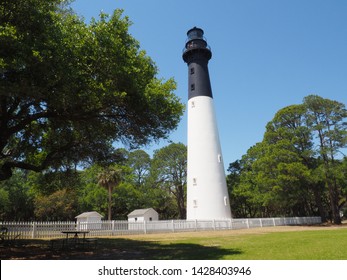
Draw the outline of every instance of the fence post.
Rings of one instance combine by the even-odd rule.
[[[249,219],[246,219],[247,228],[249,229],[250,228],[249,223]]]
[[[147,234],[146,222],[145,219],[143,223],[144,225],[144,234]]]
[[[197,219],[195,219],[195,231],[197,231]]]
[[[32,238],[35,238],[36,236],[36,229],[37,231],[36,226],[36,222],[33,222],[32,225]]]
[[[216,228],[215,219],[213,219],[213,229],[215,232]]]
[[[262,219],[261,218],[259,219],[260,223],[260,227],[263,227],[262,223]]]
[[[276,218],[272,218],[273,222],[273,226],[276,226],[275,219]]]
[[[114,235],[115,227],[115,220],[112,220],[111,228],[112,234],[110,235]]]
[[[172,220],[172,232],[175,232],[174,224],[174,220]]]

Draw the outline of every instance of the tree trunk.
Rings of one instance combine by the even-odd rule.
[[[318,208],[321,219],[323,223],[327,221],[327,219],[323,205],[322,200],[322,196],[321,191],[317,190],[317,188],[313,186],[313,191],[316,204]]]
[[[336,180],[332,174],[331,173],[330,167],[328,161],[325,161],[324,168],[325,166],[325,183],[327,187],[329,192],[330,208],[333,223],[336,224],[341,224],[341,220],[339,211],[338,202],[338,193],[336,184]]]
[[[176,195],[176,199],[178,207],[179,215],[180,219],[186,219],[186,211],[184,195],[184,191],[183,186],[177,186],[176,188],[177,190]]]
[[[338,194],[336,184],[331,182],[328,186],[329,188],[330,201],[332,214],[333,223],[336,224],[341,224],[341,219],[339,211],[338,202]]]
[[[109,184],[108,189],[108,220],[111,221],[112,204],[112,188],[111,184]]]

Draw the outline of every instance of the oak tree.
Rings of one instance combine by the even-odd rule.
[[[38,171],[54,167],[88,164],[103,160],[112,154],[114,141],[122,141],[130,147],[140,146],[166,137],[177,126],[183,111],[183,106],[175,94],[175,81],[171,79],[165,81],[157,77],[158,69],[150,57],[141,49],[138,41],[129,34],[128,29],[132,22],[117,9],[111,16],[102,13],[99,19],[94,19],[88,24],[73,13],[63,0],[48,1],[44,0],[1,0],[0,6],[0,181],[10,178],[14,168]]]

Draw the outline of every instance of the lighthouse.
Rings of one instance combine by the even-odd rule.
[[[187,169],[187,220],[210,220],[231,219],[231,214],[230,205],[226,182],[223,160],[218,131],[214,106],[211,86],[208,68],[208,63],[212,56],[211,50],[207,43],[202,29],[195,27],[187,32],[187,39],[183,53],[183,60],[188,64],[188,101],[187,105],[188,119],[188,139],[187,144],[188,148]]]

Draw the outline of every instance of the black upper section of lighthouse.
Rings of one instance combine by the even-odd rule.
[[[203,35],[204,33],[202,29],[195,27],[186,32],[188,36],[182,56],[184,61],[188,64],[188,99],[199,96],[203,96],[212,97],[212,93],[208,69],[208,61],[212,58],[212,53]]]

